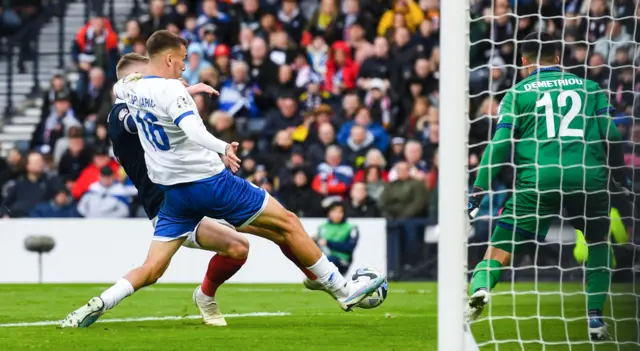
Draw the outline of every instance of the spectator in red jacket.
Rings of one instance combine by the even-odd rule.
[[[346,198],[350,186],[353,178],[353,170],[350,166],[342,165],[342,154],[341,150],[338,146],[332,145],[326,149],[325,162],[321,163],[317,168],[318,173],[315,177],[312,183],[312,188],[321,195],[326,196],[337,195]]]
[[[119,164],[109,156],[108,149],[103,147],[98,147],[95,151],[93,158],[93,163],[83,170],[71,189],[73,197],[78,200],[88,191],[91,185],[100,179],[100,171],[103,167],[108,166],[113,170],[114,174],[118,174],[119,168]]]
[[[353,60],[350,49],[347,43],[343,41],[336,41],[331,47],[326,67],[325,85],[325,89],[335,95],[341,95],[344,91],[354,89],[356,86],[356,82],[359,68],[357,63]]]
[[[116,82],[115,68],[118,60],[118,35],[113,29],[111,23],[106,19],[100,16],[96,16],[80,29],[76,35],[73,45],[71,54],[74,61],[78,67],[80,75],[77,87],[78,94],[82,96],[85,94],[88,87],[88,73],[92,67],[98,67],[102,68],[111,82]]]

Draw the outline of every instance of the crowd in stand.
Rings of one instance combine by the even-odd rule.
[[[110,158],[105,125],[112,99],[110,88],[115,79],[115,65],[120,56],[130,52],[145,53],[145,39],[156,30],[167,29],[189,40],[187,64],[183,77],[189,84],[204,82],[220,90],[220,97],[195,96],[198,111],[210,132],[223,140],[240,142],[241,176],[264,188],[297,215],[309,217],[324,216],[323,198],[342,198],[347,217],[437,218],[439,115],[439,70],[439,1],[435,0],[219,0],[179,1],[149,0],[146,13],[135,13],[127,23],[113,23],[96,15],[76,34],[72,54],[79,79],[72,87],[64,75],[56,75],[43,98],[42,115],[26,155],[12,149],[7,160],[0,160],[0,180],[3,202],[2,215],[11,217],[44,216],[128,217],[142,215],[134,190],[116,162]],[[519,66],[517,40],[535,30],[546,30],[563,41],[558,50],[568,71],[596,81],[609,92],[618,113],[614,119],[628,142],[627,163],[640,170],[640,136],[640,123],[633,123],[633,116],[640,117],[638,90],[640,26],[635,1],[573,0],[476,0],[471,3],[470,92],[469,169],[478,165],[485,145],[493,134],[499,102],[506,89],[527,76]],[[495,189],[510,188],[512,174],[507,170],[495,181]],[[482,206],[483,212],[496,215],[499,207]]]

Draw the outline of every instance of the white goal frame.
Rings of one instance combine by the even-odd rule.
[[[469,0],[442,0],[440,11],[441,20],[440,31],[440,95],[439,106],[440,112],[439,175],[438,224],[439,228],[438,251],[438,351],[465,350],[464,313],[464,306],[467,300],[467,237],[469,222],[466,207],[467,202],[468,156],[467,144],[468,134],[468,80]]]

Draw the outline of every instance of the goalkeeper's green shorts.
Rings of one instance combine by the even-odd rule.
[[[597,242],[601,240],[606,240],[609,232],[609,210],[610,204],[609,195],[606,190],[588,192],[580,191],[563,193],[559,190],[549,191],[537,191],[533,189],[516,189],[505,205],[495,230],[491,238],[491,245],[509,252],[514,252],[514,245],[527,240],[533,240],[544,241],[553,219],[561,218],[569,221],[574,228],[583,231],[588,242]],[[562,209],[566,210],[567,216],[562,216]]]

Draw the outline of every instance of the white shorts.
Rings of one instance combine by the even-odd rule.
[[[186,238],[182,245],[184,247],[196,249],[204,249],[198,244],[196,235],[199,224],[206,219],[210,219],[212,218],[204,217],[198,224],[193,231],[188,232],[181,236],[173,238],[170,240],[163,240],[168,238],[153,236],[152,240],[165,241],[169,241],[181,238],[186,236]],[[221,224],[231,228],[235,230],[235,227],[234,227],[226,221],[217,219],[212,219]],[[155,228],[158,218],[157,216],[151,220],[152,226]]]

